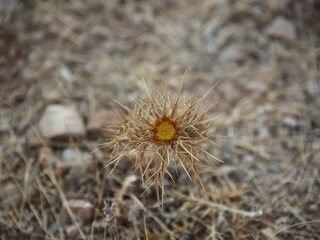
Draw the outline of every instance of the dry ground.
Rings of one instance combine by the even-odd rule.
[[[242,0],[120,1],[80,1],[0,0],[0,7],[0,199],[0,239],[222,239],[320,239],[320,180],[319,176],[320,158],[320,123],[319,44],[319,1],[271,0]],[[226,123],[214,130],[215,134],[232,136],[218,139],[219,147],[208,150],[226,162],[201,171],[201,176],[209,192],[209,199],[205,198],[196,181],[190,182],[182,169],[177,172],[176,182],[166,181],[166,198],[162,209],[158,208],[154,188],[141,195],[145,189],[125,159],[111,176],[104,167],[108,158],[108,152],[93,153],[92,168],[75,173],[71,171],[59,175],[48,169],[42,169],[38,160],[40,147],[48,145],[59,158],[65,148],[77,148],[90,153],[104,141],[104,137],[76,139],[68,141],[48,141],[42,138],[37,141],[28,141],[27,132],[37,124],[46,107],[50,104],[75,105],[85,120],[97,110],[114,108],[110,96],[129,106],[133,105],[133,98],[146,95],[140,78],[144,77],[151,89],[166,79],[170,88],[176,89],[186,68],[188,72],[184,90],[185,97],[191,94],[199,97],[216,82],[221,81],[207,99],[205,105],[215,101],[220,102],[211,114],[225,114]],[[96,210],[91,220],[78,222],[64,207],[68,199],[83,199],[91,202]],[[266,30],[280,15],[292,25],[296,35],[289,38],[270,35]],[[72,226],[81,230],[73,235],[66,230]]]

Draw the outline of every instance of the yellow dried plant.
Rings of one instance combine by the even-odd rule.
[[[209,134],[207,130],[222,123],[221,116],[210,118],[206,116],[209,110],[216,105],[214,103],[205,110],[201,111],[199,107],[206,97],[214,87],[210,88],[200,99],[196,100],[192,97],[181,100],[181,90],[183,83],[183,79],[178,89],[174,95],[170,94],[165,83],[163,88],[150,94],[148,89],[148,98],[136,100],[133,109],[129,108],[116,101],[127,112],[119,114],[121,124],[113,126],[109,126],[106,130],[111,133],[111,138],[106,144],[108,148],[112,149],[107,166],[114,164],[112,172],[123,158],[129,155],[133,157],[135,168],[140,172],[142,181],[149,187],[154,185],[157,193],[158,201],[160,201],[160,187],[161,189],[161,201],[163,200],[164,192],[164,178],[165,174],[169,175],[174,182],[174,179],[168,168],[171,165],[176,167],[180,164],[190,179],[194,176],[205,192],[205,188],[199,176],[199,168],[204,166],[201,162],[206,162],[213,166],[213,159],[221,161],[206,150],[203,145],[206,143],[213,145],[217,144],[213,141],[216,137]]]

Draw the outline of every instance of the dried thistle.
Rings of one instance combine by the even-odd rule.
[[[222,123],[217,121],[222,117],[208,118],[205,116],[211,108],[215,106],[215,103],[202,112],[199,107],[214,86],[202,97],[196,101],[191,97],[187,99],[181,100],[181,90],[183,81],[181,81],[179,88],[174,95],[170,94],[166,86],[163,87],[163,93],[155,92],[151,94],[148,91],[148,98],[145,100],[136,100],[135,106],[131,109],[114,100],[128,112],[119,116],[121,123],[120,125],[107,127],[107,131],[112,133],[112,137],[106,145],[112,150],[109,161],[107,165],[115,164],[111,172],[115,169],[120,160],[129,155],[133,155],[135,168],[140,170],[141,178],[148,186],[155,186],[158,198],[160,201],[159,188],[162,190],[162,201],[164,193],[164,175],[167,174],[174,180],[167,166],[173,163],[177,167],[178,162],[191,180],[191,175],[195,176],[198,182],[205,191],[204,185],[203,185],[198,172],[199,168],[205,166],[200,163],[204,161],[208,163],[212,166],[212,159],[221,161],[206,150],[202,145],[208,143],[215,146],[217,144],[211,139],[216,137],[208,134],[209,129]]]

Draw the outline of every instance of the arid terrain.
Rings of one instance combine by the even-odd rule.
[[[0,0],[0,240],[27,239],[101,239],[138,240],[177,239],[181,240],[300,239],[320,239],[320,79],[319,70],[320,48],[320,0],[176,0],[91,0],[47,0]],[[213,86],[217,84],[201,104],[204,109],[217,101],[216,106],[208,112],[208,116],[224,116],[224,124],[210,129],[210,133],[220,137],[214,139],[218,146],[203,146],[208,152],[221,159],[224,163],[211,159],[215,166],[199,169],[199,175],[209,195],[205,195],[195,178],[191,181],[181,165],[174,170],[174,183],[169,176],[165,177],[165,197],[161,208],[154,187],[147,188],[142,182],[130,156],[123,158],[111,174],[112,166],[105,167],[110,159],[110,149],[100,147],[111,137],[102,129],[119,121],[114,113],[127,111],[113,100],[133,110],[136,100],[148,96],[144,81],[151,91],[160,91],[164,81],[171,92],[176,92],[184,75],[185,79],[182,89],[182,97],[199,99]]]

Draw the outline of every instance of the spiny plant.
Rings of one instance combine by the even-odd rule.
[[[107,166],[114,164],[111,172],[116,168],[118,164],[124,157],[133,156],[134,165],[141,175],[141,179],[148,187],[155,186],[158,200],[160,202],[160,188],[161,190],[161,202],[163,202],[164,192],[164,177],[167,173],[174,182],[174,178],[168,169],[171,164],[177,168],[177,164],[180,164],[190,179],[191,180],[193,175],[206,193],[205,188],[199,176],[199,168],[205,166],[201,162],[208,162],[212,167],[213,159],[221,161],[206,150],[203,145],[209,144],[216,145],[213,140],[217,136],[210,135],[207,131],[211,128],[221,124],[220,117],[209,118],[206,116],[208,112],[215,104],[202,111],[199,109],[201,104],[214,87],[208,90],[200,99],[196,100],[192,97],[181,99],[181,90],[184,80],[182,80],[178,89],[175,94],[171,94],[165,83],[160,91],[154,91],[151,95],[147,87],[148,98],[144,99],[137,99],[132,109],[127,107],[115,100],[113,100],[127,112],[118,114],[121,124],[107,127],[107,130],[112,136],[106,144],[108,148],[112,149]]]

